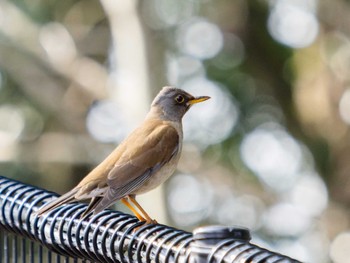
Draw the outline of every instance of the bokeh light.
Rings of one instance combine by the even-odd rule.
[[[344,121],[345,123],[350,124],[350,89],[346,89],[342,95],[342,96],[340,100],[339,107],[339,112],[341,117]]]
[[[178,46],[179,49],[186,54],[201,59],[206,59],[214,57],[222,49],[223,45],[223,36],[218,26],[203,19],[199,18],[195,18],[181,25],[177,32]]]
[[[86,122],[87,128],[91,135],[97,140],[103,142],[120,142],[126,135],[127,131],[125,127],[127,123],[124,119],[120,114],[117,106],[114,101],[108,100],[103,100],[105,101],[100,101],[93,104],[87,116]]]
[[[170,84],[171,83],[172,83],[177,86],[185,80],[192,77],[197,76],[203,76],[205,73],[204,65],[202,64],[201,60],[198,59],[190,56],[176,56],[168,55],[167,64],[168,65],[167,70],[167,78]]]
[[[330,256],[334,263],[346,263],[349,261],[350,255],[350,232],[343,232],[345,233],[340,233],[333,241],[330,248]]]
[[[225,225],[238,225],[247,227],[252,230],[258,229],[261,225],[262,217],[262,213],[264,209],[264,205],[262,201],[257,198],[258,197],[248,195],[236,196],[226,196],[224,201],[218,202],[216,210],[214,216],[219,223]]]
[[[302,1],[286,0],[278,0],[272,2],[274,3],[268,21],[268,28],[271,34],[277,41],[294,48],[302,48],[311,44],[316,38],[318,34],[318,22],[314,14],[310,8],[310,1],[306,1],[302,5]]]
[[[268,209],[265,214],[265,226],[268,231],[271,235],[297,236],[303,233],[310,227],[311,221],[310,216],[297,206],[289,203],[277,203]]]
[[[231,133],[238,120],[239,112],[233,100],[224,88],[209,80],[204,78],[196,78],[186,81],[182,86],[185,90],[197,96],[204,95],[212,97],[207,101],[205,105],[195,105],[192,110],[188,112],[183,121],[185,140],[190,141],[194,141],[204,146],[209,146],[207,145],[218,143],[226,139]]]
[[[38,139],[42,133],[44,129],[44,119],[41,113],[39,112],[35,109],[31,107],[27,106],[22,106],[21,110],[23,115],[23,117],[25,120],[25,126],[22,132],[20,137],[21,141],[32,142]]]
[[[178,174],[171,180],[167,187],[170,189],[168,197],[168,201],[171,208],[170,212],[174,221],[178,224],[184,226],[189,226],[197,224],[208,214],[210,208],[212,207],[213,193],[212,189],[202,181],[200,181],[191,175],[185,174]]]
[[[240,148],[243,160],[248,167],[268,186],[277,191],[284,191],[292,187],[297,179],[300,175],[300,170],[302,158],[302,151],[297,141],[286,132],[276,123],[269,123],[262,125],[245,136]]]
[[[0,161],[10,161],[14,156],[15,152],[15,143],[19,138],[25,126],[25,122],[22,114],[20,110],[14,106],[5,104],[0,106]]]
[[[6,105],[6,104],[0,106],[0,129],[3,136],[6,136],[8,141],[13,141],[19,138],[25,126],[25,121],[21,112],[18,108],[11,105]]]
[[[222,70],[226,70],[231,69],[239,65],[243,62],[245,54],[245,50],[244,45],[242,41],[237,35],[231,33],[227,33],[223,35],[223,47],[216,57],[214,58],[213,62],[218,68]]]
[[[146,22],[151,28],[156,29],[162,29],[177,25],[181,23],[186,19],[190,18],[198,10],[199,6],[195,1],[179,0],[175,2],[170,0],[150,0],[145,5],[143,14]]]
[[[283,239],[285,240],[279,240],[279,242],[272,248],[275,250],[282,251],[280,252],[291,257],[296,257],[295,254],[298,257],[296,258],[302,262],[313,262],[313,258],[310,254],[307,248],[297,241],[288,239]]]
[[[327,190],[325,184],[322,180],[318,174],[303,173],[300,177],[295,186],[291,191],[291,200],[293,204],[304,210],[304,212],[312,216],[318,216],[323,213],[326,208],[328,204],[328,195]]]

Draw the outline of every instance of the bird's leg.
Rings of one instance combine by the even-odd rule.
[[[140,215],[140,214],[129,202],[127,198],[125,198],[121,199],[121,200],[125,206],[126,205],[129,208],[140,221],[147,221],[144,217]]]
[[[128,195],[129,200],[135,205],[142,214],[146,220],[145,219],[147,225],[148,224],[157,224],[157,221],[153,219],[151,219],[149,215],[147,213],[136,200],[134,195]]]

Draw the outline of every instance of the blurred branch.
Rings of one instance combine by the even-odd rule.
[[[129,125],[134,126],[142,120],[149,107],[150,99],[149,75],[144,36],[137,10],[137,1],[109,0],[102,0],[101,3],[109,19],[112,37],[112,44],[110,57],[112,65],[111,71],[113,78],[111,95],[119,104],[124,116],[130,121]]]
[[[12,3],[5,1],[0,3],[2,12],[2,19],[0,25],[0,65],[3,70],[9,73],[26,95],[30,97],[44,108],[56,113],[65,124],[68,127],[79,130],[84,130],[84,123],[81,122],[81,115],[85,113],[88,107],[93,100],[100,99],[106,96],[107,92],[108,75],[105,67],[93,60],[81,54],[77,51],[72,37],[68,31],[62,24],[54,23],[42,26],[34,22]]]

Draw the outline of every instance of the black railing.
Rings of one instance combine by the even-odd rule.
[[[216,226],[205,227],[196,229],[193,234],[163,225],[145,225],[133,216],[110,210],[106,210],[95,216],[80,221],[80,216],[86,208],[85,204],[73,204],[65,205],[39,218],[35,215],[35,211],[44,203],[56,197],[56,194],[0,176],[0,263],[15,262],[194,262],[198,263],[205,262],[299,262],[293,259],[257,246],[250,243],[250,234],[248,229]]]

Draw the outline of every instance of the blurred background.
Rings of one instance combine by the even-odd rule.
[[[5,176],[61,193],[70,189],[110,152],[144,117],[153,98],[164,85],[174,85],[196,95],[210,95],[212,99],[191,109],[184,119],[185,144],[178,172],[162,187],[138,199],[159,222],[191,231],[197,226],[212,224],[245,226],[251,229],[254,243],[307,262],[349,262],[350,251],[350,6],[347,0],[264,0],[255,1],[235,0],[152,0],[146,1],[126,0],[68,0],[64,1],[22,0],[1,0],[0,5],[0,173]],[[117,209],[128,212],[123,206],[117,204]]]

